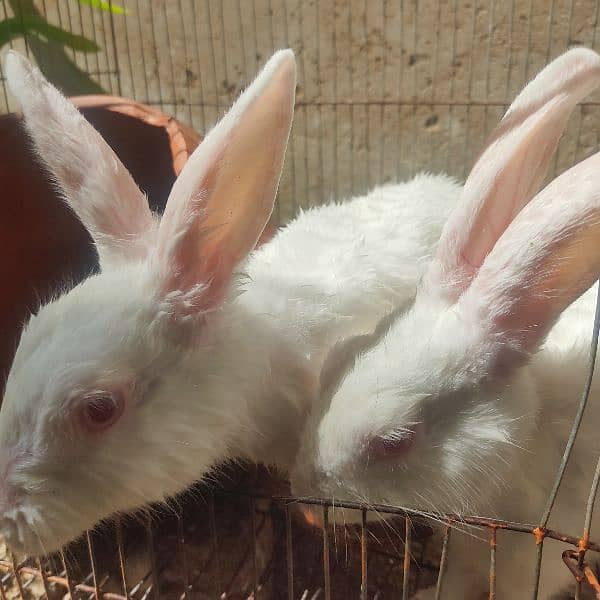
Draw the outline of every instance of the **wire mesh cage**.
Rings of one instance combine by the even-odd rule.
[[[122,3],[63,0],[2,0],[0,41],[29,55],[68,96],[105,93],[131,98],[169,114],[201,133],[209,129],[275,48],[290,46],[297,52],[299,68],[295,119],[277,201],[276,220],[283,225],[302,208],[359,195],[378,184],[406,178],[424,169],[464,178],[487,137],[519,90],[545,64],[569,47],[580,45],[597,49],[599,3],[592,0],[513,1],[271,0],[126,0]],[[507,530],[531,537],[531,552],[537,556],[531,596],[536,596],[545,539],[561,541],[565,568],[572,571],[578,594],[600,595],[592,557],[600,546],[589,539],[589,531],[598,477],[593,480],[587,516],[582,514],[582,531],[558,532],[547,528],[556,490],[549,490],[548,507],[538,523],[526,524],[488,518],[446,515],[436,535],[431,526],[441,517],[410,509],[287,496],[286,484],[262,469],[232,469],[234,485],[210,489],[200,486],[166,508],[149,511],[102,527],[64,552],[40,559],[17,560],[5,548],[0,563],[0,598],[35,597],[157,598],[410,598],[415,591],[435,584],[437,598],[444,598],[444,571],[451,554],[449,542],[454,527],[471,526],[490,543],[477,549],[489,553],[489,598],[496,598],[496,544]],[[596,93],[577,107],[558,149],[550,172],[553,177],[598,149],[599,97]],[[573,431],[575,436],[588,398],[598,335],[597,317],[589,371]],[[338,526],[329,518],[336,507],[358,512],[358,526]],[[319,526],[298,515],[303,505],[320,514]],[[368,517],[372,513],[396,517],[392,524],[373,524]],[[2,76],[4,112],[15,109]]]

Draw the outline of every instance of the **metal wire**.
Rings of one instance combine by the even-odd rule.
[[[402,600],[408,600],[410,588],[410,573],[411,553],[412,531],[412,525],[408,516],[405,517],[405,543],[403,567],[403,579]]]
[[[450,526],[446,525],[444,529],[444,534],[440,562],[436,587],[435,600],[440,600],[443,587],[443,579],[447,568],[448,554],[448,547],[452,530]]]
[[[598,285],[598,293],[593,326],[593,331],[588,366],[588,373],[583,391],[581,395],[576,415],[571,430],[557,473],[554,483],[549,495],[542,515],[540,521],[540,528],[546,528],[549,519],[557,497],[576,438],[578,432],[580,428],[588,401],[594,374],[600,328],[600,285]],[[591,519],[591,508],[590,513]]]
[[[360,600],[367,600],[368,594],[368,549],[367,526],[367,510],[363,508],[361,518],[361,593]]]

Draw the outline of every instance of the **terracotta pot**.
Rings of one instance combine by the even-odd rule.
[[[3,214],[0,220],[0,279],[3,283],[0,299],[0,382],[5,380],[19,336],[21,327],[28,314],[53,293],[65,286],[65,281],[77,282],[97,268],[97,259],[87,232],[54,191],[47,177],[35,159],[17,114],[0,116],[0,188],[2,192]],[[85,96],[72,99],[84,115],[99,131],[119,156],[141,188],[147,193],[152,209],[161,213],[173,183],[190,154],[200,141],[198,134],[159,111],[123,98],[99,96]]]

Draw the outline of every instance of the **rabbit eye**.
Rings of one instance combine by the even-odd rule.
[[[94,431],[99,431],[107,429],[117,421],[123,412],[124,402],[122,394],[118,392],[108,392],[91,395],[86,397],[82,408],[82,418],[84,426],[89,430]]]
[[[369,454],[382,459],[404,459],[412,449],[420,437],[422,427],[420,423],[416,425],[392,431],[382,436],[378,436],[372,439],[369,444]]]

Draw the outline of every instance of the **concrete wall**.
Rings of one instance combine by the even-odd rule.
[[[278,215],[283,223],[299,208],[363,192],[372,185],[427,169],[463,177],[486,136],[525,81],[551,59],[569,47],[580,44],[598,48],[598,3],[594,0],[520,0],[516,1],[410,0],[121,0],[130,14],[113,16],[70,0],[36,0],[32,3],[53,23],[96,40],[102,52],[85,54],[68,50],[65,54],[107,91],[158,106],[201,131],[208,129],[275,47],[292,46],[299,58],[299,83],[295,123],[281,188]],[[555,168],[559,172],[597,148],[600,121],[599,94],[577,109],[558,153]],[[1,0],[0,13],[10,14],[16,0]],[[23,49],[23,39],[14,43]]]

